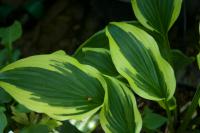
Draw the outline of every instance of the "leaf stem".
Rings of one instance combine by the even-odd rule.
[[[8,64],[12,62],[12,54],[13,50],[12,43],[10,43],[6,45],[7,52],[8,58],[7,64],[8,62]]]
[[[192,102],[187,111],[183,119],[183,121],[178,130],[179,133],[180,131],[180,133],[185,131],[191,119],[191,118],[195,111],[198,105],[198,101],[200,100],[200,85],[199,85],[195,94],[192,100]]]
[[[170,133],[174,133],[173,120],[169,107],[167,101],[165,100],[164,102],[166,107],[166,111],[168,119],[168,125],[169,131]]]

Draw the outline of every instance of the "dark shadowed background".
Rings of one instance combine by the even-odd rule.
[[[94,33],[103,28],[111,21],[115,21],[136,20],[129,0],[55,0],[1,0],[0,5],[1,5],[0,12],[0,26],[10,25],[13,21],[17,19],[23,23],[23,37],[16,42],[15,46],[21,50],[23,58],[24,57],[35,54],[48,53],[61,49],[65,50],[67,53],[72,54],[77,47],[82,43],[90,36]],[[185,0],[183,4],[182,11],[180,16],[178,20],[170,32],[170,38],[173,48],[179,48],[184,52],[189,55],[193,55],[197,53],[195,50],[197,46],[199,37],[198,30],[198,23],[200,19],[200,0]]]

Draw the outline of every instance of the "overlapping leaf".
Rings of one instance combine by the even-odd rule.
[[[82,48],[82,54],[80,56],[76,56],[76,57],[81,63],[90,65],[96,68],[104,74],[112,76],[117,76],[118,74],[118,73],[112,61],[109,50],[108,50],[104,48],[89,48],[85,47],[87,48]]]
[[[132,6],[135,14],[137,18],[145,27],[149,29],[154,30],[160,33],[165,34],[167,33],[174,23],[179,15],[181,8],[182,0],[132,0]]]
[[[161,127],[161,126],[167,122],[167,118],[166,118],[161,115],[155,113],[151,110],[147,108],[145,108],[143,116],[143,127],[151,130],[156,130],[156,129]]]
[[[195,58],[193,57],[189,57],[183,53],[179,50],[174,49],[172,50],[171,50],[173,58],[171,59],[173,59],[174,67],[175,72],[177,72],[181,70],[193,62],[194,62]]]
[[[118,71],[121,75],[127,79],[132,88],[136,93],[142,97],[147,99],[159,101],[165,99],[169,99],[173,96],[175,89],[176,84],[175,79],[174,72],[172,68],[161,56],[157,45],[154,39],[148,34],[142,30],[132,25],[124,23],[112,23],[106,27],[106,33],[109,39],[110,50],[112,59]]]
[[[102,30],[96,33],[92,36],[86,41],[75,51],[74,56],[77,57],[75,56],[80,56],[79,54],[83,53],[82,52],[82,48],[86,47],[89,48],[104,48],[108,49],[109,48],[108,41],[107,36],[106,38],[105,30]]]
[[[107,84],[107,92],[105,96],[105,102],[100,114],[100,121],[103,128],[106,133],[139,133],[141,129],[142,125],[142,122],[140,114],[137,108],[136,101],[134,96],[132,92],[123,84],[117,80],[113,78],[106,78]]]
[[[86,42],[81,45],[75,53],[74,56],[78,61],[84,64],[90,65],[94,67],[104,74],[112,76],[118,76],[118,73],[115,68],[111,59],[110,53],[108,49],[109,45],[108,40],[105,33],[105,30],[103,30],[98,32],[88,39]]]
[[[95,113],[102,105],[104,97],[104,92],[105,84],[103,79],[100,75],[97,70],[92,67],[86,65],[82,65],[76,60],[66,55],[58,53],[47,55],[41,55],[29,57],[18,61],[9,65],[0,71],[0,85],[6,91],[20,103],[30,109],[37,112],[45,113],[56,119],[64,120],[72,118],[75,119],[81,119],[89,116]]]

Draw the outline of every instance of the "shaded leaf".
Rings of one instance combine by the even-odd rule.
[[[0,133],[3,133],[5,128],[7,125],[7,119],[5,113],[4,115],[5,108],[0,106]]]
[[[82,119],[94,114],[102,105],[104,97],[104,89],[106,85],[105,82],[98,71],[92,67],[85,65],[80,64],[78,61],[66,55],[54,54],[48,55],[41,55],[29,57],[18,61],[7,66],[1,70],[0,77],[0,86],[6,90],[10,95],[16,99],[19,103],[32,110],[41,113],[45,113],[52,117],[56,119],[62,120],[71,119]]]
[[[74,56],[76,57],[82,55],[82,48],[86,47],[89,48],[104,48],[108,49],[109,48],[108,41],[107,36],[106,38],[105,30],[102,30],[96,33],[92,36],[86,41],[75,51]]]
[[[12,99],[12,98],[6,91],[1,88],[0,89],[0,104],[9,103]]]
[[[106,79],[108,88],[105,97],[104,105],[103,107],[100,114],[100,122],[103,128],[106,133],[139,133],[141,129],[142,125],[142,120],[139,112],[137,107],[135,98],[132,92],[123,84],[117,80],[113,78],[108,78]]]
[[[81,63],[90,65],[96,68],[101,72],[104,74],[112,76],[117,76],[118,74],[118,73],[112,61],[109,50],[102,48],[89,48],[86,47],[82,48],[82,53],[84,53],[80,56],[76,56],[76,57]]]
[[[103,30],[98,32],[91,37],[78,48],[74,55],[74,57],[80,61],[81,63],[90,65],[94,67],[104,74],[112,76],[117,76],[118,74],[118,73],[115,68],[111,59],[109,50],[108,50],[109,45],[108,40],[105,33],[105,30]]]
[[[4,67],[7,62],[8,57],[7,54],[7,49],[5,48],[1,50],[0,51],[0,69],[1,67],[2,69],[3,65]]]
[[[63,125],[58,128],[59,133],[81,133],[76,127],[72,125],[67,121],[63,122]]]
[[[20,57],[21,53],[19,49],[15,49],[12,54],[11,60],[12,62],[17,61]]]
[[[12,43],[13,42],[20,38],[22,34],[22,28],[20,22],[16,21],[11,25],[11,26],[3,28],[0,28],[0,33],[1,43],[5,45],[11,45]]]
[[[143,127],[147,128],[148,129],[154,130],[160,127],[167,122],[167,118],[164,117],[158,114],[148,111],[145,111],[144,109],[143,123]]]
[[[33,125],[31,126],[23,128],[20,132],[19,130],[19,133],[49,133],[49,130],[47,126],[45,125]]]
[[[19,104],[18,104],[14,107],[17,112],[24,113],[29,113],[32,112],[23,105]]]
[[[110,50],[112,59],[118,71],[123,77],[127,79],[132,89],[140,96],[147,99],[158,101],[165,99],[170,99],[174,94],[176,83],[173,69],[168,62],[164,60],[160,54],[159,49],[155,40],[151,36],[141,29],[129,24],[123,23],[113,23],[108,25],[106,29],[106,33],[109,39]]]
[[[189,57],[187,56],[179,50],[172,50],[171,53],[172,51],[173,59],[172,57],[173,61],[174,67],[175,72],[177,72],[184,68],[193,62],[195,59],[194,57]]]
[[[162,34],[166,34],[172,26],[178,17],[180,13],[182,2],[182,0],[147,0],[149,1],[143,0],[130,0],[132,1],[132,5],[135,15],[140,22],[141,23],[147,28],[151,30],[154,30]]]

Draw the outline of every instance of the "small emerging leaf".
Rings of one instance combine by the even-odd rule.
[[[148,129],[155,130],[160,127],[167,122],[167,118],[164,117],[158,114],[148,111],[144,111],[145,113],[144,112],[143,122],[143,126]]]

